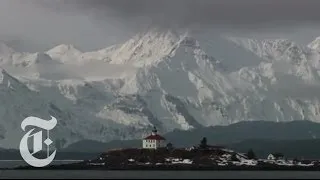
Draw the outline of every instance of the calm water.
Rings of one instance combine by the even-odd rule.
[[[247,178],[254,179],[274,179],[278,178],[295,179],[320,179],[320,172],[283,172],[267,171],[263,172],[257,171],[252,172],[244,171],[203,171],[199,172],[195,171],[179,171],[181,172],[173,171],[103,171],[81,170],[54,170],[43,170],[39,171],[33,170],[4,170],[0,172],[0,179],[5,178],[34,178],[38,179],[47,178],[74,178],[79,179],[100,178],[98,179],[106,178],[119,179],[117,178],[151,179],[176,178],[191,179],[206,179],[210,178],[227,179],[249,179]]]
[[[28,165],[25,161],[21,160],[0,160],[0,168],[12,168],[20,166],[28,166]],[[53,165],[66,164],[70,163],[74,163],[82,161],[83,160],[54,160],[51,164]]]
[[[174,178],[191,179],[206,179],[210,178],[225,179],[235,178],[240,179],[266,179],[264,178],[273,179],[281,178],[286,179],[299,179],[303,178],[308,179],[320,179],[320,172],[307,172],[279,171],[104,171],[82,170],[15,170],[0,170],[0,179],[7,178],[35,178],[39,179],[46,178],[69,178],[82,179],[97,178],[101,179],[106,178],[117,178],[121,179],[125,178],[146,179]],[[6,161],[0,160],[0,168],[7,167],[14,167],[22,165],[26,165],[24,161]],[[53,164],[57,164],[74,163],[80,160],[68,160],[62,161],[56,160],[51,163]]]

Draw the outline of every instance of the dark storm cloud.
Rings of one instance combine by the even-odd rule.
[[[154,24],[163,25],[176,25],[184,27],[192,25],[215,25],[219,24],[243,26],[274,23],[281,22],[291,23],[320,22],[320,12],[319,14],[320,1],[316,0],[74,0],[65,1],[70,5],[76,5],[81,9],[95,11],[101,15],[103,13],[123,18],[128,20],[133,18],[142,19],[142,17]]]
[[[217,29],[218,33],[227,31],[238,32],[250,32],[263,31],[268,33],[273,32],[280,32],[288,34],[288,32],[297,30],[304,33],[310,29],[317,35],[316,28],[309,26],[320,22],[320,12],[319,14],[320,1],[316,0],[0,0],[0,39],[18,48],[34,51],[45,50],[61,43],[69,44],[73,44],[83,49],[91,50],[122,42],[134,34],[150,27],[176,28],[178,27],[192,29],[202,32],[212,27]],[[311,23],[307,25],[303,24],[303,29],[292,28],[292,25],[300,24],[302,23]],[[309,37],[308,41],[312,39],[314,37]]]

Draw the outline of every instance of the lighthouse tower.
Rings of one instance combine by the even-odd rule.
[[[158,134],[158,132],[156,128],[157,127],[154,127],[151,133],[152,134],[148,136],[142,140],[144,142],[142,142],[144,150],[145,149],[155,149],[162,148],[166,146],[166,139]]]

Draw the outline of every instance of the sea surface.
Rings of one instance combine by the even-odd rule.
[[[133,179],[182,179],[242,179],[320,179],[320,171],[111,171],[81,170],[0,170],[0,179],[8,178],[37,179],[50,179],[48,178],[62,179],[66,178],[83,179],[95,178],[102,179],[108,178],[113,179]],[[11,168],[23,165],[27,165],[24,161],[20,160],[0,160],[0,168]],[[65,164],[77,162],[82,160],[56,160],[51,163],[54,164]]]
[[[28,164],[23,160],[0,160],[0,168],[14,168],[20,166],[28,166]],[[68,164],[73,163],[80,162],[84,160],[55,160],[50,164],[53,165]]]
[[[82,170],[2,170],[0,173],[0,179],[7,178],[42,179],[52,178],[59,179],[67,178],[84,179],[96,178],[99,179],[141,179],[206,179],[271,179],[320,179],[320,172],[305,172],[307,171],[302,172],[294,171],[296,172],[288,171],[104,171]]]

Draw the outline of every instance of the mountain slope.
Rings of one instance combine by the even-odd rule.
[[[56,117],[58,121],[57,127],[51,132],[51,134],[56,142],[59,142],[62,147],[85,138],[94,139],[98,139],[103,142],[124,136],[130,136],[130,128],[123,127],[122,125],[114,123],[108,123],[97,117],[95,117],[81,109],[80,105],[74,107],[71,101],[65,100],[57,89],[57,93],[50,86],[50,94],[46,94],[45,90],[38,92],[31,90],[25,85],[15,78],[9,75],[6,71],[2,70],[0,76],[0,99],[2,103],[0,111],[1,122],[0,127],[0,141],[1,147],[10,148],[18,148],[20,140],[24,133],[20,127],[20,125],[23,119],[29,116],[37,116],[45,119],[49,119],[50,115]],[[119,129],[124,130],[124,132],[119,131]]]
[[[11,104],[36,109],[43,106],[43,109],[30,111],[7,110],[12,105],[2,104],[3,112],[0,116],[0,135],[9,142],[11,137],[3,133],[9,129],[18,128],[20,122],[26,114],[39,115],[54,111],[59,118],[63,119],[57,139],[61,139],[68,144],[84,139],[106,142],[115,139],[129,139],[140,138],[148,132],[149,128],[155,125],[163,133],[168,133],[176,129],[189,130],[218,125],[227,125],[243,121],[251,121],[258,120],[280,122],[285,122],[299,119],[320,122],[320,104],[319,53],[309,48],[300,46],[288,40],[265,40],[261,41],[241,38],[211,39],[207,37],[193,36],[187,33],[153,31],[137,35],[125,43],[92,52],[81,52],[71,45],[60,45],[46,52],[33,54],[16,52],[4,45],[0,52],[4,68],[15,77],[17,86],[15,94],[5,85],[3,85],[2,99],[12,98]],[[13,127],[8,128],[7,121],[17,121]],[[4,112],[9,111],[12,115],[10,116]],[[26,91],[29,99],[23,95]],[[224,44],[218,51],[219,44]]]
[[[215,58],[207,55],[202,49],[202,44],[196,40],[188,37],[183,37],[168,56],[150,66],[145,67],[129,80],[130,84],[127,84],[121,89],[123,93],[137,94],[142,94],[152,90],[153,97],[163,97],[156,100],[159,102],[166,102],[165,95],[173,96],[181,102],[188,113],[180,117],[175,120],[185,124],[185,129],[192,127],[186,118],[191,111],[196,118],[198,123],[203,126],[222,124],[227,124],[238,121],[259,119],[277,121],[286,121],[296,119],[309,119],[318,121],[320,115],[314,111],[319,108],[319,99],[306,99],[305,94],[299,94],[300,89],[290,89],[292,86],[283,87],[283,82],[292,82],[307,87],[304,89],[318,89],[319,75],[315,71],[311,65],[305,63],[299,64],[295,64],[296,60],[306,62],[305,58],[300,59],[300,55],[295,56],[294,50],[288,50],[288,59],[292,58],[288,67],[288,72],[279,71],[277,62],[263,61],[257,66],[242,67],[237,71],[229,73],[223,68],[223,61],[216,60]],[[284,46],[286,43],[278,41],[279,46]],[[292,95],[286,96],[287,91],[291,91]],[[187,42],[191,44],[182,43]]]

